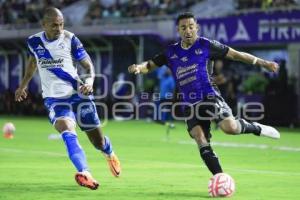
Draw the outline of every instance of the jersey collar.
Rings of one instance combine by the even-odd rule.
[[[49,40],[46,36],[45,32],[44,31],[42,35],[43,37],[43,38],[45,41],[51,43],[49,42],[53,42],[57,40],[61,37],[61,35],[56,39]]]

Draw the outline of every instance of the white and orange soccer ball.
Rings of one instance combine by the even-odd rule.
[[[225,173],[217,173],[219,174],[215,174],[212,178],[210,178],[208,185],[208,191],[210,196],[213,197],[229,197],[233,195],[235,191],[235,183],[233,178],[229,175]]]
[[[14,133],[16,129],[13,123],[9,122],[7,123],[5,123],[3,127],[3,136],[8,139],[13,139],[14,135]]]

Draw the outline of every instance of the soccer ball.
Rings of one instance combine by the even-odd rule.
[[[215,174],[212,178],[210,178],[208,185],[208,191],[210,196],[213,197],[228,197],[232,196],[235,191],[235,183],[232,177],[229,175],[225,173],[217,173],[219,174]]]
[[[4,137],[8,139],[12,139],[13,137],[13,133],[14,133],[16,129],[13,123],[9,122],[7,123],[5,123],[3,127],[3,131]]]
[[[14,133],[16,129],[13,123],[9,122],[7,123],[5,123],[3,127],[3,133]]]

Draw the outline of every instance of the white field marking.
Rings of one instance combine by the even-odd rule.
[[[34,150],[21,149],[5,148],[0,148],[0,151],[5,152],[15,153],[30,154],[44,155],[56,157],[67,157],[67,155],[65,154],[53,152]]]
[[[243,174],[247,174],[251,173],[254,174],[269,175],[290,176],[300,176],[300,173],[295,172],[283,171],[263,170],[247,169],[227,168],[226,169],[226,170],[239,172]],[[28,154],[31,154],[48,156],[53,157],[67,157],[67,155],[62,153],[51,152],[34,150],[21,149],[5,148],[0,148],[0,152],[7,152],[20,154],[24,154],[25,151],[27,155]],[[172,162],[149,160],[145,161],[126,159],[120,159],[124,161],[141,162],[149,162],[154,163],[159,165],[159,167],[164,166],[176,166],[182,168],[189,168],[193,169],[198,168],[205,168],[206,170],[206,166],[199,164],[200,165],[184,163]],[[190,144],[192,143],[187,143]]]
[[[248,143],[250,144],[241,143],[223,142],[211,142],[212,146],[230,147],[235,148],[246,148],[263,149],[268,149],[284,151],[296,152],[300,152],[300,147],[296,147],[280,146],[275,146],[273,147],[266,144],[254,144]],[[177,143],[182,144],[191,144],[196,145],[196,144],[193,140],[191,141],[180,141]]]
[[[247,169],[228,168],[225,169],[228,169],[230,171],[234,171],[239,172],[243,174],[250,174],[248,173],[257,174],[272,175],[289,176],[300,176],[300,173],[295,172],[279,171],[263,170]]]

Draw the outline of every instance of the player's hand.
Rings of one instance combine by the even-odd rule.
[[[131,64],[128,68],[128,72],[131,73],[137,74],[141,73],[141,71],[139,67],[137,66],[139,65],[134,64],[132,66]]]
[[[20,87],[16,90],[15,95],[15,101],[16,101],[20,102],[24,100],[27,96],[26,88],[22,88]]]
[[[84,84],[80,86],[79,89],[80,93],[85,94],[83,95],[88,95],[92,93],[93,91],[93,86],[88,84]]]
[[[263,67],[268,70],[272,72],[277,72],[279,70],[279,66],[276,62],[266,61]]]

